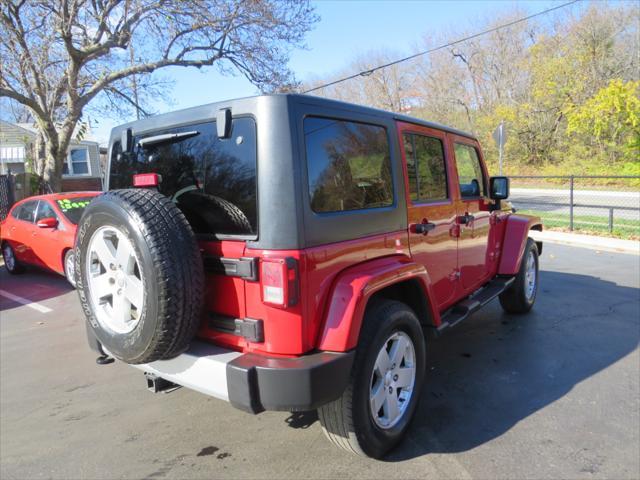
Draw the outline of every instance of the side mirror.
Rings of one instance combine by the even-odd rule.
[[[52,217],[48,217],[38,220],[37,225],[40,228],[56,228],[58,225],[58,220]]]
[[[509,178],[504,176],[490,177],[490,198],[494,200],[503,200],[509,197],[510,184],[509,186]]]

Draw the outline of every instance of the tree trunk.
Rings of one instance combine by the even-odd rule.
[[[33,158],[32,173],[36,174],[39,178],[43,177],[46,164],[46,141],[42,133],[39,130],[36,139],[33,150]]]
[[[46,151],[46,155],[43,176],[43,180],[48,183],[53,192],[61,192],[62,184],[62,166],[66,157],[66,151],[62,152],[48,144]]]

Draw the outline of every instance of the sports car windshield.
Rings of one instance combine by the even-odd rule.
[[[93,200],[94,196],[90,196],[86,197],[77,197],[61,198],[56,201],[57,206],[67,219],[74,224],[78,224],[79,221],[86,206]]]

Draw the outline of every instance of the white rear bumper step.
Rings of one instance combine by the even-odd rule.
[[[191,345],[188,351],[172,359],[166,360],[161,360],[146,364],[131,365],[136,368],[156,375],[174,383],[229,402],[227,382],[227,364],[243,354],[206,343],[195,341]]]

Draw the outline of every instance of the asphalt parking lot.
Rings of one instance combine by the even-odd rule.
[[[534,312],[524,317],[507,316],[496,301],[460,326],[429,343],[427,379],[419,408],[408,437],[384,462],[358,458],[333,448],[325,439],[315,414],[264,413],[255,417],[237,410],[225,403],[184,389],[156,396],[145,389],[142,373],[121,363],[100,367],[86,345],[83,319],[75,294],[60,276],[31,270],[25,275],[9,278],[3,266],[0,276],[0,475],[2,479],[34,478],[87,479],[140,478],[503,478],[640,478],[640,257],[546,244],[541,261],[541,288]],[[7,297],[18,295],[38,304],[24,305]]]

